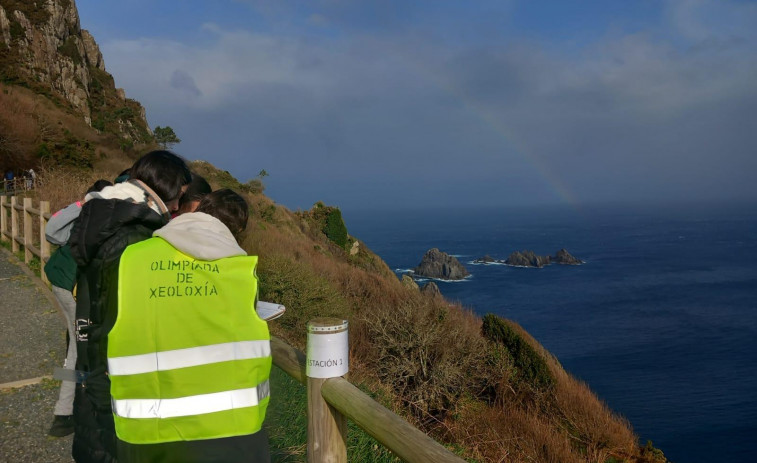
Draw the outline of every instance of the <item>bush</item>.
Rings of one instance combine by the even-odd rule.
[[[548,365],[538,352],[509,326],[507,321],[492,314],[488,314],[483,318],[482,333],[484,337],[494,342],[504,345],[512,357],[514,366],[516,370],[516,377],[519,382],[532,385],[537,389],[545,389],[551,387],[555,381],[549,371]]]
[[[327,216],[325,225],[323,229],[324,234],[333,242],[343,248],[346,246],[348,233],[342,217],[341,212],[338,208],[332,208],[332,210]]]
[[[58,52],[63,55],[71,59],[77,65],[82,65],[83,60],[80,54],[76,43],[76,39],[74,36],[70,36],[65,42],[58,47]]]
[[[641,455],[644,460],[649,462],[660,463],[665,463],[668,461],[661,450],[655,447],[654,446],[651,440],[648,440],[645,446],[641,450]]]
[[[365,313],[356,332],[355,349],[368,349],[362,353],[363,359],[382,383],[390,387],[421,423],[431,425],[443,418],[456,407],[458,400],[466,394],[477,396],[482,390],[482,384],[489,376],[498,375],[497,369],[489,369],[487,344],[467,318],[466,314],[455,307],[450,307],[417,295],[402,301],[399,305]]]
[[[326,279],[318,275],[307,266],[284,257],[276,256],[261,258],[257,274],[259,278],[260,300],[274,301],[287,307],[286,316],[281,318],[278,323],[294,334],[302,336],[306,333],[306,325],[309,320],[319,317],[342,317],[347,318],[351,312],[349,304],[345,301],[336,289],[332,287]]]
[[[36,150],[36,154],[38,158],[52,166],[71,167],[75,168],[88,169],[92,169],[95,152],[94,146],[88,141],[80,139],[72,135],[70,132],[66,131],[64,140],[50,144],[46,143],[40,144]]]
[[[252,194],[261,194],[265,191],[265,186],[260,178],[255,178],[250,180],[242,186],[243,191],[248,192]]]
[[[335,207],[327,206],[322,202],[318,201],[309,212],[299,213],[299,216],[305,219],[313,225],[313,229],[319,230],[331,241],[344,250],[348,242],[348,232],[339,209]]]

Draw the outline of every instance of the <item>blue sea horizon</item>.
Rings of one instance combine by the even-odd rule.
[[[461,283],[436,282],[446,298],[460,302],[479,314],[492,313],[518,322],[559,359],[568,372],[585,381],[610,408],[628,419],[643,443],[650,439],[674,462],[751,461],[757,452],[757,367],[757,205],[742,202],[659,205],[625,204],[572,207],[564,206],[376,211],[342,211],[349,231],[385,260],[399,274],[416,266],[425,252],[432,246],[458,257],[472,275]],[[519,268],[501,265],[472,265],[472,260],[487,255],[504,260],[512,251],[530,249],[541,255],[552,255],[563,247],[586,263],[580,266],[553,265],[540,269]]]

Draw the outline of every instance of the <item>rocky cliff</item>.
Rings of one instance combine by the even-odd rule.
[[[125,98],[123,90],[116,88],[112,76],[106,72],[103,57],[95,40],[88,31],[81,29],[77,9],[73,0],[0,0],[0,81],[7,84],[24,86],[47,96],[59,105],[66,107],[82,117],[86,123],[101,132],[109,132],[133,143],[149,142],[153,137],[146,121],[144,109],[138,102]]]

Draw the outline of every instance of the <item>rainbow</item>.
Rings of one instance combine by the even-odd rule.
[[[514,148],[514,153],[520,157],[527,165],[531,166],[560,203],[566,204],[578,210],[579,202],[571,190],[546,162],[537,155],[529,150],[525,143],[519,141],[517,136],[506,126],[499,116],[489,109],[467,97],[462,89],[443,79],[443,73],[424,68],[415,60],[408,57],[407,61],[428,80],[434,82],[439,89],[456,98],[469,114],[481,121]]]

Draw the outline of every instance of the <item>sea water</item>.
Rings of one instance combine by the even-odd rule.
[[[661,206],[623,205],[584,207],[569,206],[510,209],[343,211],[348,230],[384,259],[399,276],[418,265],[424,253],[433,246],[458,258],[472,275],[461,282],[437,282],[442,293],[481,314],[491,313],[517,321],[560,360],[566,369],[589,385],[613,410],[629,419],[642,444],[651,439],[673,462],[752,462],[757,454],[757,204],[680,205]],[[472,261],[485,255],[504,260],[512,251],[529,249],[540,255],[553,255],[562,247],[586,263],[580,266],[552,265],[541,269],[476,264]]]

